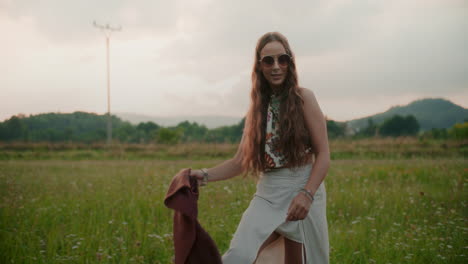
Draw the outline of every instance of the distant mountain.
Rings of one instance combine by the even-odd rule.
[[[412,102],[404,106],[394,106],[385,112],[361,118],[348,121],[348,126],[355,130],[359,130],[367,127],[369,118],[371,118],[375,124],[380,124],[386,119],[398,114],[404,116],[413,114],[420,124],[421,130],[425,131],[434,128],[447,128],[452,126],[456,123],[462,123],[466,120],[468,120],[468,109],[467,109],[455,104],[448,100],[441,98],[428,98],[426,99],[420,99]]]
[[[452,126],[456,123],[462,123],[468,119],[468,109],[462,107],[442,98],[427,98],[417,100],[403,106],[394,106],[384,112],[361,118],[346,121],[350,129],[356,131],[367,127],[369,118],[371,118],[375,124],[380,124],[386,119],[398,114],[404,116],[412,114],[416,117],[423,131],[429,130],[433,128],[447,128]],[[242,117],[221,116],[178,116],[170,117],[154,116],[132,113],[114,113],[112,114],[135,125],[141,122],[146,122],[151,121],[162,126],[173,126],[185,121],[196,122],[204,125],[211,129],[222,126],[228,126],[237,124],[241,121]]]
[[[210,129],[219,127],[224,126],[228,126],[237,124],[241,121],[242,117],[220,116],[180,116],[168,117],[154,116],[132,113],[112,113],[117,116],[123,120],[127,121],[134,125],[135,125],[141,122],[146,122],[151,121],[157,124],[165,127],[170,126],[174,126],[184,121],[196,122],[205,126]]]

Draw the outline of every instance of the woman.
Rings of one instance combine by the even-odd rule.
[[[270,32],[262,36],[258,41],[255,53],[255,60],[252,75],[251,105],[246,117],[243,135],[236,156],[210,169],[192,170],[191,176],[197,176],[200,186],[212,181],[226,180],[240,174],[249,172],[257,178],[257,190],[249,206],[244,213],[227,251],[222,257],[224,264],[254,263],[260,252],[280,236],[284,237],[285,263],[329,263],[329,253],[328,230],[326,215],[326,192],[323,180],[327,173],[330,162],[326,125],[326,121],[312,91],[298,86],[298,81],[294,56],[286,38],[278,32]]]

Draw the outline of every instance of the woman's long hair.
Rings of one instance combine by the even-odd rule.
[[[258,40],[255,52],[255,60],[252,73],[252,80],[251,101],[249,110],[246,116],[244,131],[244,139],[241,147],[242,155],[242,167],[245,172],[252,172],[255,177],[259,176],[260,172],[264,171],[267,166],[265,156],[265,149],[266,119],[268,106],[270,97],[273,92],[263,74],[259,64],[261,50],[270,42],[277,41],[281,43],[285,49],[286,53],[290,55],[292,59],[288,66],[286,75],[281,92],[280,120],[279,131],[280,139],[277,147],[282,151],[286,158],[288,167],[298,167],[305,164],[308,160],[308,155],[304,155],[305,152],[311,145],[310,135],[304,119],[303,99],[300,95],[294,55],[286,38],[281,34],[277,32],[269,32],[264,35]]]

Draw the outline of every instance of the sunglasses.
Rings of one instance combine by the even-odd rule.
[[[287,67],[291,61],[291,59],[290,55],[286,54],[282,54],[277,56],[272,56],[270,55],[262,57],[259,61],[264,67],[271,67],[273,66],[275,62],[275,58],[276,58],[279,66],[282,67]]]

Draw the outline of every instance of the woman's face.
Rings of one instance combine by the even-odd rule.
[[[287,67],[290,67],[287,65],[280,65],[279,60],[279,56],[286,53],[284,46],[278,41],[274,41],[270,42],[264,46],[260,53],[260,60],[266,56],[271,56],[275,58],[273,65],[265,65],[264,63],[260,63],[260,68],[265,78],[269,84],[272,89],[278,91],[278,89],[281,89],[283,83],[286,77],[288,71]]]

